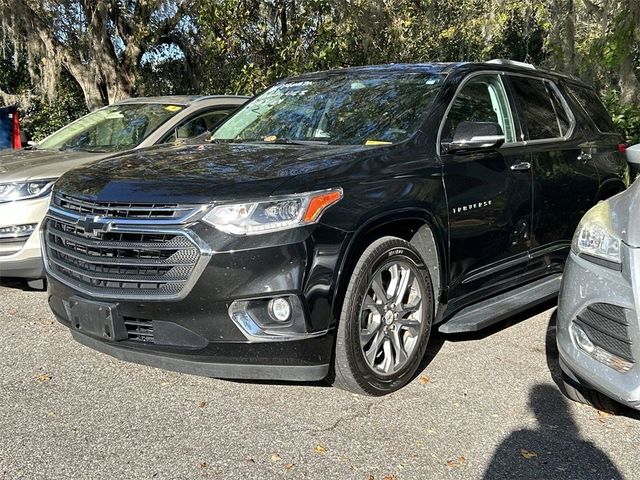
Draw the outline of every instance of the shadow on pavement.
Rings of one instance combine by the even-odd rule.
[[[424,369],[428,366],[447,341],[456,342],[480,340],[513,326],[534,316],[544,312],[557,305],[557,300],[551,300],[501,321],[496,324],[476,332],[452,334],[445,334],[438,332],[439,324],[434,326],[425,355],[414,377],[414,379],[421,374]]]
[[[537,421],[537,426],[512,432],[496,450],[483,478],[487,480],[518,479],[594,479],[598,478],[615,480],[624,478],[609,457],[592,443],[582,438],[568,408],[567,401],[555,387],[549,384],[539,384],[532,388],[529,397],[529,406]]]
[[[46,291],[46,280],[30,280],[19,278],[14,278],[0,277],[0,287],[10,288],[15,289],[26,291]]]

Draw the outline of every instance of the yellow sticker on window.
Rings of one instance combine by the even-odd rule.
[[[368,140],[365,143],[365,145],[391,145],[392,143],[393,142],[386,141]]]
[[[166,110],[170,112],[175,112],[180,111],[183,107],[175,105],[169,105],[165,107],[165,111]]]

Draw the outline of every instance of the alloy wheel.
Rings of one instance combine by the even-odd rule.
[[[401,370],[411,358],[418,343],[423,325],[423,293],[416,272],[410,263],[400,260],[393,260],[383,265],[376,271],[368,285],[360,310],[359,319],[360,345],[368,366],[379,376],[391,376]]]

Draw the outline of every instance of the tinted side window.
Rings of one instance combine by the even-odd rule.
[[[510,108],[500,79],[495,75],[480,75],[468,81],[458,93],[451,106],[441,134],[441,141],[446,142],[452,141],[457,126],[462,122],[485,122],[498,123],[505,135],[505,142],[515,142],[513,123]]]
[[[609,113],[608,113],[595,91],[585,87],[581,87],[573,85],[568,85],[567,88],[576,99],[581,106],[593,121],[598,129],[602,132],[613,133],[618,131],[614,124]]]
[[[525,140],[536,140],[557,138],[563,136],[562,125],[568,126],[568,119],[563,108],[555,109],[554,104],[558,107],[562,107],[560,100],[557,96],[553,102],[551,93],[556,94],[544,80],[515,76],[510,76],[511,82],[521,107],[523,122],[528,132],[525,136]],[[556,110],[563,112],[564,120],[556,115]]]
[[[179,140],[195,137],[208,131],[212,132],[218,124],[228,116],[233,110],[231,109],[222,109],[208,112],[197,116],[186,121],[181,124],[171,133],[164,138],[161,143],[173,143]]]

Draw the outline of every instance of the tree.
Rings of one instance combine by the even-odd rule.
[[[188,11],[190,4],[187,0],[53,0],[46,2],[35,0],[0,0],[0,14],[3,30],[8,33],[19,48],[27,53],[30,74],[34,84],[51,98],[55,95],[61,70],[65,70],[81,87],[87,106],[93,108],[136,94],[138,71],[145,57],[156,55],[162,47],[171,46],[174,50],[174,55],[182,57],[188,65],[197,64],[194,36],[195,30],[189,20]]]

